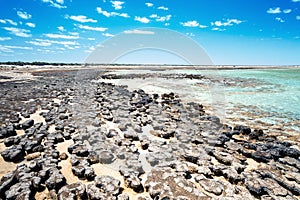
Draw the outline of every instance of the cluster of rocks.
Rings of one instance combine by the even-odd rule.
[[[0,129],[0,139],[6,147],[0,154],[5,161],[18,163],[16,169],[4,175],[0,182],[0,199],[33,199],[45,191],[48,199],[129,199],[132,195],[139,199],[288,199],[295,199],[300,196],[299,175],[300,166],[298,144],[291,141],[280,141],[276,137],[267,135],[263,131],[244,126],[233,127],[221,123],[220,118],[206,114],[202,105],[194,102],[184,102],[175,93],[161,94],[149,94],[142,90],[129,91],[126,87],[103,82],[99,83],[93,81],[100,73],[103,78],[121,78],[110,75],[104,75],[100,72],[91,70],[82,72],[48,72],[36,73],[41,79],[17,86],[30,95],[24,104],[24,96],[1,114],[3,124]],[[63,160],[70,162],[73,175],[78,178],[76,182],[69,182],[62,172],[60,164]],[[5,103],[13,100],[17,92],[13,92],[13,87],[9,84],[1,88]],[[96,173],[96,168],[106,166],[119,173],[122,178],[114,177],[110,174],[100,175]],[[46,110],[40,113],[46,123],[37,123],[29,117],[39,109]],[[57,146],[66,141],[72,141],[66,152],[57,151]],[[24,134],[17,134],[17,130],[24,130]],[[52,100],[59,99],[59,103]],[[147,73],[144,77],[151,76]],[[21,121],[21,116],[26,119]],[[128,74],[128,78],[134,78]],[[54,131],[49,127],[55,127]]]

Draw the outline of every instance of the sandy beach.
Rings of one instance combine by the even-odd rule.
[[[19,67],[2,66],[0,72],[0,120],[1,124],[0,133],[0,199],[140,199],[260,199],[300,199],[300,147],[300,141],[297,120],[275,124],[254,120],[260,117],[265,119],[268,115],[257,107],[246,107],[241,104],[229,107],[223,117],[222,94],[207,98],[213,102],[210,105],[190,91],[197,87],[202,91],[209,90],[211,94],[219,90],[208,86],[212,83],[219,84],[228,83],[242,87],[248,87],[250,83],[234,78],[214,78],[206,73],[186,74],[181,70],[232,69],[282,69],[277,66],[158,66],[121,66],[32,67],[28,66]],[[290,66],[289,68],[299,68],[299,66]]]

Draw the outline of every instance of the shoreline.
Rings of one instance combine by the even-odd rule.
[[[175,198],[183,196],[188,199],[211,198],[219,199],[226,198],[239,198],[256,199],[255,196],[278,197],[300,199],[300,186],[295,171],[300,169],[298,141],[279,140],[276,136],[254,127],[238,126],[231,127],[220,122],[220,118],[207,113],[199,102],[183,100],[176,90],[163,92],[158,94],[146,91],[104,82],[92,82],[105,74],[103,70],[86,70],[83,78],[79,80],[77,70],[33,70],[33,79],[23,83],[13,82],[4,84],[1,88],[2,104],[10,106],[6,114],[1,116],[7,123],[2,129],[9,130],[11,123],[15,124],[11,132],[12,136],[6,136],[0,141],[6,145],[5,150],[0,153],[10,163],[16,162],[20,165],[13,171],[22,175],[15,177],[9,172],[1,182],[6,188],[0,191],[0,197],[17,196],[24,193],[33,195],[37,198],[54,195],[62,199],[74,195],[78,198],[95,197],[100,194],[105,198],[113,198],[135,199],[139,197],[143,199],[168,197]],[[34,181],[41,180],[37,184],[31,185],[30,173],[36,173]],[[21,135],[15,135],[13,130],[18,131],[25,130]],[[24,154],[32,156],[32,160],[26,161]],[[50,174],[44,176],[40,173],[48,170]],[[36,119],[34,123],[28,122],[29,118]],[[15,189],[22,188],[21,193]],[[20,163],[16,158],[22,158]]]

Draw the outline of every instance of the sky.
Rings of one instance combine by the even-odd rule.
[[[183,0],[122,0],[118,1],[100,0],[0,0],[0,62],[9,61],[34,61],[78,63],[84,63],[87,57],[104,42],[123,33],[139,34],[138,29],[147,27],[168,29],[183,34],[198,43],[207,53],[215,65],[300,65],[300,0]],[[142,56],[149,56],[148,60],[162,59],[162,62],[168,62],[162,58],[171,58],[176,61],[181,59],[166,54],[152,51],[145,50],[144,54],[139,53],[135,56],[129,55],[126,59],[131,59],[130,63],[143,62]],[[123,55],[120,63],[125,60]]]

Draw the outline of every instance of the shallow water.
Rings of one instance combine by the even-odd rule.
[[[265,123],[271,126],[281,127],[285,130],[294,135],[299,135],[300,131],[300,126],[299,122],[300,116],[300,68],[296,69],[245,69],[223,70],[173,70],[154,72],[156,71],[134,70],[127,70],[115,71],[112,73],[121,74],[161,73],[166,74],[199,74],[210,77],[212,80],[216,79],[219,83],[215,83],[205,80],[191,80],[183,79],[169,80],[157,78],[145,79],[114,80],[115,83],[129,85],[130,89],[142,88],[148,92],[155,92],[159,93],[171,91],[178,93],[180,97],[188,101],[196,101],[204,105],[226,122],[234,120],[237,121],[248,121]]]

